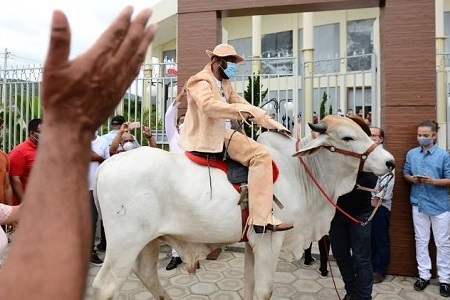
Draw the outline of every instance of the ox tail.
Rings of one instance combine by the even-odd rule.
[[[98,217],[102,220],[101,208],[99,204],[98,197],[97,189],[98,175],[101,168],[101,164],[100,166],[97,170],[94,177],[93,186],[93,196],[95,205],[97,209],[98,215]]]

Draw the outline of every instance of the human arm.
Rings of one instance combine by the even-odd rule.
[[[249,120],[267,129],[288,130],[283,125],[270,118],[263,109],[250,105],[247,101],[236,103],[226,103],[219,100],[215,94],[214,89],[209,81],[202,78],[202,73],[189,79],[187,86],[188,101],[194,101],[197,107],[206,115],[211,118],[222,119],[229,119],[241,121],[251,119]]]
[[[102,163],[105,159],[94,151],[91,151],[91,161],[96,161],[94,162]]]
[[[432,178],[429,176],[425,174],[426,175],[414,176],[417,183],[433,185],[442,187],[446,187],[450,186],[450,178]]]
[[[166,112],[165,117],[165,125],[166,135],[169,141],[172,138],[177,130],[176,125],[176,115],[178,107],[180,103],[175,101],[169,105],[169,106]]]
[[[187,88],[183,87],[182,91],[178,94],[174,101],[170,104],[166,112],[165,117],[165,123],[166,135],[169,141],[173,138],[174,135],[177,130],[176,125],[176,119],[178,108],[181,103],[181,101],[186,95],[186,89]]]
[[[157,147],[157,143],[152,133],[150,128],[146,126],[144,126],[143,129],[143,133],[147,140],[150,147],[154,147],[155,148]]]
[[[4,185],[4,193],[5,204],[9,205],[13,205],[13,192],[10,178],[9,173],[7,173],[5,174]]]
[[[0,203],[0,225],[17,223],[19,219],[20,211],[20,205],[14,206],[7,205],[3,204]]]
[[[406,156],[406,157],[403,169],[403,177],[405,181],[410,183],[417,184],[418,182],[418,178],[415,176],[413,176],[411,168],[412,168],[411,163],[411,152],[409,151]]]
[[[17,198],[21,202],[22,202],[24,193],[23,185],[21,181],[20,176],[10,176],[10,181],[13,193]]]
[[[118,149],[120,144],[123,133],[127,132],[129,130],[128,127],[129,122],[124,122],[126,123],[123,123],[118,131],[111,144],[109,150],[110,156],[117,154]]]
[[[17,148],[15,148],[10,152],[9,157],[10,166],[9,169],[10,182],[12,189],[13,195],[21,202],[22,202],[24,191],[23,183],[22,182],[21,177],[25,174],[26,166],[27,165],[25,155]]]
[[[156,31],[156,27],[146,25],[151,14],[151,10],[144,10],[131,20],[133,9],[127,6],[111,24],[104,33],[88,51],[69,61],[70,43],[70,30],[65,15],[58,10],[53,13],[52,27],[49,50],[44,68],[42,88],[42,103],[45,119],[42,125],[42,131],[33,171],[28,184],[20,219],[20,225],[17,230],[6,261],[0,273],[0,299],[64,299],[68,300],[84,298],[91,245],[91,216],[87,182],[88,166],[90,159],[90,142],[93,133],[107,118],[111,114],[139,70],[145,56],[146,50]],[[36,224],[46,229],[36,231]],[[62,147],[58,145],[70,145],[70,147]],[[21,283],[17,289],[17,282]]]

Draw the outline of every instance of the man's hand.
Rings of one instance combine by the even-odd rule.
[[[374,197],[371,201],[371,205],[374,207],[378,207],[381,204],[382,200],[378,197]]]
[[[69,60],[70,48],[70,28],[66,17],[62,11],[54,11],[53,16],[49,49],[44,68],[42,105],[46,113],[44,122],[49,126],[65,126],[69,124],[72,131],[75,123],[81,129],[86,132],[94,131],[108,117],[119,102],[126,89],[132,82],[138,73],[145,56],[148,45],[153,39],[157,29],[156,25],[146,25],[151,15],[151,10],[147,9],[142,11],[132,20],[133,7],[126,7],[88,51],[72,60]]]
[[[149,139],[152,137],[152,133],[150,127],[146,126],[144,126],[143,129],[143,133],[146,138]]]
[[[175,101],[175,105],[177,105],[181,104],[181,100],[186,96],[186,87],[184,86],[180,93],[177,96],[174,101]]]
[[[99,155],[94,151],[91,151],[91,161],[96,161],[100,163],[104,161],[104,158]]]
[[[277,131],[282,134],[288,137],[292,137],[292,135],[291,131],[290,131],[287,129],[278,129]]]
[[[129,131],[130,130],[129,127],[129,123],[131,122],[124,122],[121,126],[119,130],[119,132],[124,133]]]

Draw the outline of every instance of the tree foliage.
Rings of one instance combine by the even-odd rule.
[[[322,98],[322,102],[321,100],[319,115],[321,120],[322,119],[328,115],[333,115],[333,108],[331,104],[328,106],[328,113],[327,110],[327,106],[328,96],[326,92],[324,92]]]
[[[261,77],[257,75],[248,76],[248,83],[245,91],[244,92],[244,97],[247,101],[255,106],[260,106],[261,102],[266,98],[268,91],[267,87],[264,91],[262,83],[260,81]],[[255,124],[251,124],[251,126],[244,124],[244,130],[247,136],[251,137],[255,139],[257,138],[257,133],[259,129],[259,126]]]
[[[322,100],[320,104],[320,109],[319,113],[320,119],[323,119],[326,115],[326,103],[328,99],[328,96],[326,92],[324,92],[322,98]]]

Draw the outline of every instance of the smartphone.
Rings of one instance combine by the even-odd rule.
[[[424,178],[427,176],[421,175],[413,175],[416,177],[420,179]]]
[[[140,128],[141,126],[140,122],[130,122],[128,126],[129,130],[130,129]]]

